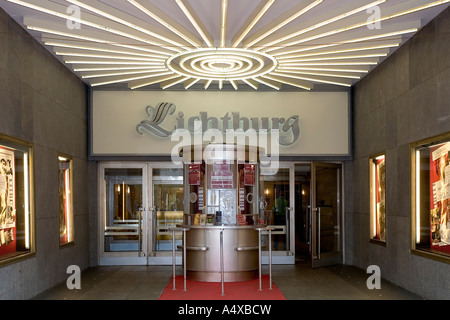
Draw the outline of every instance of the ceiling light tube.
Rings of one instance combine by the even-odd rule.
[[[238,90],[238,86],[236,82],[232,80],[229,81],[233,87],[236,91]]]
[[[44,33],[52,34],[72,38],[74,39],[88,41],[97,43],[128,48],[159,54],[166,55],[166,52],[158,50],[144,48],[132,45],[123,44],[111,41],[90,37],[73,34],[61,31],[49,29],[31,25],[26,25],[27,29],[37,31]]]
[[[159,76],[172,74],[172,72],[167,72],[163,73],[160,73],[152,74],[136,77],[128,77],[114,80],[106,81],[102,82],[92,83],[91,84],[92,87],[104,85],[117,83],[124,82],[132,81],[137,80],[144,79],[152,77],[156,77]]]
[[[298,67],[284,67],[280,66],[276,69],[281,71],[286,70],[296,70],[315,71],[325,71],[334,72],[332,71],[339,72],[343,72],[362,73],[368,73],[369,71],[370,70],[362,69],[355,69],[327,68],[318,68]]]
[[[283,37],[279,38],[268,43],[258,48],[258,50],[269,47],[281,42],[288,40],[292,38],[311,31],[345,18],[358,13],[385,2],[388,0],[378,0],[371,3],[355,9],[322,22],[312,26],[303,29]],[[299,43],[295,41],[285,45],[288,46]],[[318,35],[313,37],[307,39],[316,39],[322,35]],[[279,48],[270,48],[265,51],[268,52]]]
[[[301,9],[291,16],[276,26],[272,28],[266,32],[250,42],[245,44],[244,48],[248,48],[259,42],[275,32],[291,22],[312,9],[324,1],[322,0],[317,0],[312,3],[306,7]]]
[[[144,61],[159,62],[163,64],[165,60],[163,59],[147,58],[138,58],[122,56],[106,55],[85,54],[77,53],[66,52],[62,52],[56,51],[55,53],[56,55],[72,57],[86,57],[91,58],[110,59],[125,60],[140,61]]]
[[[258,84],[251,80],[247,79],[242,79],[242,81],[251,87],[255,90],[258,90]]]
[[[383,34],[379,34],[377,35],[358,38],[347,40],[341,41],[334,43],[303,48],[301,49],[296,49],[288,51],[284,51],[280,53],[273,53],[272,55],[275,57],[279,57],[280,55],[284,55],[289,54],[311,50],[320,49],[320,48],[336,46],[347,44],[356,43],[361,42],[372,41],[385,38],[393,37],[416,32],[419,28],[410,28],[401,30],[398,31],[390,32]]]
[[[64,9],[60,8],[63,13],[57,11],[46,8],[33,4],[28,3],[21,0],[7,0],[7,1],[42,12],[48,14],[64,19],[67,21],[72,21],[104,31],[111,33],[134,40],[152,45],[159,46],[166,49],[173,51],[179,52],[184,51],[178,47],[170,46],[165,46],[164,44],[156,42],[119,30],[113,28],[80,18],[75,17],[65,13],[65,7],[61,5]],[[56,3],[48,2],[53,6],[60,6]]]
[[[180,77],[180,79],[177,79],[173,81],[169,80],[168,79],[168,83],[166,84],[161,83],[161,87],[162,89],[166,89],[173,86],[185,81],[189,79],[188,77]]]
[[[213,41],[209,34],[206,34],[208,33],[204,31],[204,28],[194,14],[189,5],[182,0],[175,0],[178,5],[188,19],[194,27],[204,41],[206,43],[208,47],[213,47]]]
[[[154,84],[160,83],[165,81],[173,79],[179,77],[178,75],[170,74],[172,75],[168,75],[164,76],[158,75],[146,78],[157,78],[150,81],[142,82],[138,84],[134,84],[132,83],[128,85],[131,90],[139,89],[140,88]]]
[[[333,57],[335,56],[329,57],[316,58],[304,59],[295,59],[280,61],[280,65],[289,63],[306,62],[312,61],[331,60],[340,60],[351,59],[370,58],[385,57],[389,54],[386,53],[382,53],[384,54],[375,54],[359,55],[339,56]]]
[[[377,65],[378,63],[379,62],[368,61],[365,61],[361,62],[332,62],[306,63],[286,64],[280,64],[280,67],[288,67],[307,66],[344,66],[371,65]]]
[[[369,24],[373,24],[395,18],[412,13],[413,13],[443,4],[450,3],[450,0],[439,0],[441,1],[437,1],[423,5],[410,9],[406,10],[386,16],[376,20],[371,20],[366,23],[361,24],[361,26],[364,26]]]
[[[188,35],[187,36],[187,32],[183,32],[178,29],[158,15],[136,1],[134,0],[127,0],[127,1],[146,14],[162,25],[175,34],[188,42],[193,46],[199,48],[197,47],[201,47],[201,44],[197,41]],[[178,46],[180,46],[179,43]]]
[[[192,78],[192,79],[187,80],[184,85],[185,90],[189,89],[192,86],[197,83],[200,79],[196,78]]]
[[[233,43],[232,47],[237,47],[250,31],[258,22],[262,17],[269,9],[273,4],[276,0],[268,0],[264,5],[262,9],[258,12],[254,18],[248,25],[240,34],[237,38]]]
[[[212,82],[212,80],[210,79],[205,82],[204,89],[208,89],[210,85]]]
[[[61,48],[80,49],[78,50],[94,51],[112,53],[123,54],[127,55],[140,56],[150,58],[165,59],[170,55],[153,55],[128,51],[116,50],[97,47],[84,46],[84,45],[69,44],[60,42],[56,42],[45,40],[44,39],[43,43],[48,46],[51,46]]]
[[[317,72],[300,71],[282,70],[276,70],[278,71],[286,73],[299,74],[311,75],[316,76],[321,76],[332,77],[341,78],[358,79],[358,80],[362,77],[358,76],[350,75],[336,74],[332,74]]]
[[[368,26],[368,25],[381,22],[395,18],[412,13],[427,9],[436,6],[450,2],[450,0],[442,0],[440,1],[436,1],[432,3],[407,10],[374,20],[367,20],[361,23],[347,27],[338,29],[318,35],[296,41],[285,44],[283,46],[290,46],[295,45],[312,40],[328,36],[347,31],[362,27]],[[270,48],[265,51],[268,52],[279,49],[280,48]],[[278,44],[281,41],[276,40]]]
[[[222,0],[221,11],[221,19],[220,38],[220,47],[226,47],[226,26],[227,14],[228,4],[228,0]]]
[[[89,79],[103,77],[114,76],[127,75],[138,74],[156,72],[166,72],[169,70],[165,69],[157,69],[153,70],[145,69],[146,70],[132,71],[121,72],[109,73],[103,73],[99,74],[87,75],[82,76],[83,79]]]
[[[124,67],[106,67],[86,68],[74,68],[73,71],[78,72],[86,72],[105,71],[111,71],[130,70],[144,70],[157,69],[161,67],[159,66],[136,66],[138,67],[132,66],[126,66]],[[153,71],[155,70],[150,70]]]
[[[105,11],[99,9],[77,0],[65,0],[67,1],[97,14],[104,17],[116,22],[120,23],[126,26],[159,39],[166,42],[179,47],[184,47],[184,45],[180,43],[156,33],[150,31],[126,20],[120,18],[116,15],[111,14]],[[183,35],[182,38],[187,40],[187,36]],[[133,19],[135,17],[127,17]],[[130,2],[132,1],[128,0]],[[119,13],[122,14],[122,12]]]
[[[261,77],[271,80],[279,82],[285,84],[289,84],[287,85],[293,86],[309,91],[312,89],[309,87],[304,86],[291,81],[284,80],[274,77],[273,77],[270,75],[265,75]]]
[[[289,74],[282,74],[275,72],[274,72],[270,74],[272,75],[286,77],[288,77],[296,79],[309,81],[316,82],[320,82],[324,83],[331,84],[348,87],[350,87],[353,85],[346,83],[335,82],[333,81],[321,80],[313,78],[305,77],[293,76]]]
[[[376,46],[368,46],[364,47],[347,49],[328,51],[314,53],[295,55],[290,56],[278,57],[277,60],[281,62],[282,61],[287,59],[296,58],[308,57],[321,55],[332,54],[346,53],[350,52],[367,51],[379,49],[384,49],[388,48],[397,47],[401,44],[398,43],[393,43],[389,44]]]
[[[273,83],[273,80],[268,80],[270,79],[265,80],[260,78],[254,78],[251,80],[254,80],[263,84],[276,90],[280,90],[281,89],[281,85],[278,85],[278,86]]]

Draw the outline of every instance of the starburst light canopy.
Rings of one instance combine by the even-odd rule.
[[[428,20],[447,7],[449,0],[245,0],[68,0],[1,0],[3,7],[23,19],[23,24],[75,72],[94,88],[116,84],[126,84],[130,89],[149,88],[157,84],[162,90],[182,86],[186,89],[201,85],[206,90],[214,83],[221,90],[226,84],[237,90],[243,88],[279,90],[284,87],[293,87],[299,90],[312,90],[316,84],[324,84],[349,88],[396,49]]]

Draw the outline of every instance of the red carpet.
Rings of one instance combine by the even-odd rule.
[[[173,280],[171,280],[159,298],[159,300],[287,300],[277,286],[272,282],[272,290],[269,289],[269,276],[262,276],[262,291],[259,291],[259,279],[241,282],[229,282],[224,283],[224,294],[222,297],[222,287],[220,282],[203,282],[187,280],[186,285],[187,291],[184,291],[184,281],[183,276],[176,276],[176,290],[173,290]]]

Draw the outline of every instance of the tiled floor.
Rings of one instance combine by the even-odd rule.
[[[417,300],[422,298],[383,280],[380,289],[369,290],[366,285],[366,281],[369,275],[365,271],[354,267],[341,265],[317,269],[312,269],[309,264],[301,263],[294,265],[274,265],[272,269],[273,281],[280,289],[288,300]],[[64,283],[32,298],[42,300],[157,300],[171,279],[172,271],[172,266],[116,266],[112,267],[97,267],[89,269],[82,273],[81,280],[81,289],[69,290]],[[177,266],[177,275],[183,274],[182,268]],[[265,265],[262,273],[268,274],[268,269]]]

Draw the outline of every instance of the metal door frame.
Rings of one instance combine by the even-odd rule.
[[[311,162],[311,207],[310,221],[311,229],[311,263],[313,268],[315,268],[344,263],[344,214],[343,216],[344,208],[343,198],[344,186],[343,179],[344,175],[342,163],[316,162]],[[320,254],[320,244],[318,253],[316,248],[317,240],[320,242],[320,234],[317,233],[318,225],[320,228],[320,208],[317,204],[316,193],[317,180],[316,173],[317,166],[338,168],[338,188],[337,193],[338,211],[337,215],[338,221],[337,226],[338,224],[338,251],[330,257],[325,254],[325,256]]]
[[[179,168],[183,168],[182,165],[176,165],[170,162],[147,162],[146,164],[148,168],[147,172],[148,178],[148,211],[148,228],[147,233],[148,237],[147,250],[147,265],[172,265],[172,250],[168,251],[157,251],[156,246],[156,232],[157,221],[154,200],[154,188],[153,169]],[[176,252],[176,265],[182,265],[181,252]],[[184,182],[182,182],[182,183],[184,187]]]
[[[97,167],[98,169],[97,175],[98,179],[97,188],[99,198],[98,203],[98,265],[102,266],[109,265],[143,265],[147,264],[146,252],[148,252],[147,243],[148,243],[146,230],[148,229],[148,213],[147,209],[148,205],[148,167],[146,163],[140,162],[100,162]],[[140,250],[136,251],[105,252],[104,243],[104,236],[106,221],[106,205],[107,197],[105,187],[105,170],[110,168],[119,169],[142,169],[142,219],[141,245]]]

